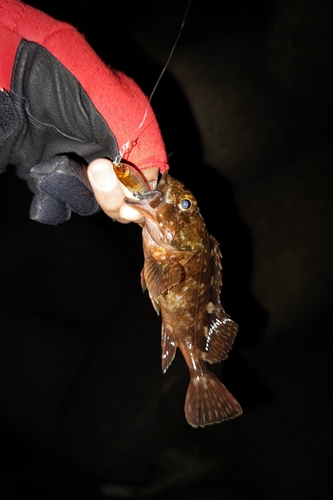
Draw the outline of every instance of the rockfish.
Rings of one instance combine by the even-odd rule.
[[[216,363],[225,359],[232,345],[239,326],[227,315],[220,301],[220,291],[222,280],[221,254],[217,240],[208,232],[193,195],[183,184],[165,172],[155,190],[147,190],[141,178],[137,177],[139,190],[135,193],[137,199],[126,198],[125,202],[138,210],[144,218],[143,232],[144,265],[141,276],[143,290],[147,289],[156,312],[162,316],[162,369],[164,374],[173,361],[177,348],[181,351],[189,369],[190,381],[185,400],[185,415],[189,424],[194,427],[217,423],[240,415],[242,410],[239,404],[217,377],[209,369],[206,363]]]

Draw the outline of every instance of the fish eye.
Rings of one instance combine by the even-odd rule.
[[[189,199],[185,198],[181,200],[180,205],[181,208],[186,211],[187,210],[191,207],[191,201]]]
[[[178,202],[178,206],[181,211],[189,213],[193,213],[196,209],[197,208],[197,204],[196,200],[192,194],[188,193],[189,194],[184,194],[179,197]]]

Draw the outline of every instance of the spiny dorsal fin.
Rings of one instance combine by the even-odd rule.
[[[170,337],[167,332],[164,324],[162,323],[161,341],[162,353],[162,369],[163,373],[165,373],[171,364],[175,356],[177,348],[176,344],[174,343]]]
[[[210,363],[216,363],[225,359],[233,343],[238,330],[238,326],[225,312],[220,306],[218,309],[214,309],[210,315],[210,323],[208,327],[207,337],[204,354],[204,359]]]
[[[210,235],[213,264],[212,274],[213,278],[211,297],[213,304],[220,305],[220,294],[222,283],[222,261],[221,263],[222,255],[220,249],[219,244],[215,238],[211,235]]]
[[[143,279],[151,295],[156,299],[164,292],[180,282],[183,278],[184,270],[183,266],[175,259],[171,259],[167,262],[159,262],[151,256],[145,260],[143,272]]]

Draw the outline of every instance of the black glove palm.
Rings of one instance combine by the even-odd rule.
[[[86,165],[95,159],[104,157],[113,159],[119,154],[116,140],[105,121],[96,109],[88,96],[74,76],[52,55],[40,45],[23,40],[20,45],[14,67],[10,95],[5,91],[0,91],[0,171],[4,171],[9,163],[16,166],[18,176],[25,180],[35,195],[31,206],[30,217],[39,222],[56,225],[69,219],[72,211],[82,215],[93,215],[99,208],[89,184],[86,173]]]

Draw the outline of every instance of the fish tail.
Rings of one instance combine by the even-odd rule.
[[[217,377],[212,372],[208,372],[203,375],[197,376],[195,375],[191,376],[190,382],[186,396],[185,405],[185,415],[188,422],[191,426],[195,427],[208,425],[220,422],[225,420],[234,418],[242,414],[242,409],[238,402],[231,394]]]

